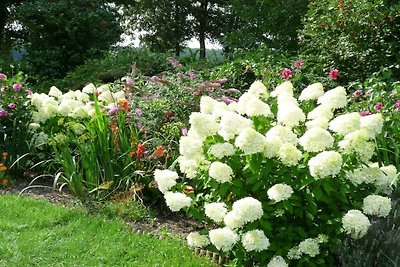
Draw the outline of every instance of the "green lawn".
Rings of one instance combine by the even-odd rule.
[[[153,236],[132,233],[121,221],[108,219],[98,216],[90,216],[75,208],[59,207],[46,202],[9,195],[0,196],[0,266],[126,266],[212,266],[208,259],[198,257],[179,240],[164,239],[160,240]]]

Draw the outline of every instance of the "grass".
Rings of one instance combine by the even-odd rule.
[[[103,216],[89,216],[82,210],[75,208],[58,207],[47,202],[9,195],[0,196],[0,266],[118,266],[212,266],[211,262],[207,259],[198,257],[180,241],[172,239],[158,239],[150,235],[133,233],[118,219],[108,219]]]

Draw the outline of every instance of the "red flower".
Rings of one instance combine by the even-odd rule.
[[[378,102],[375,106],[375,110],[377,110],[377,111],[381,110],[383,105],[382,102]]]
[[[139,144],[135,152],[130,152],[130,156],[133,157],[135,155],[136,155],[138,160],[140,160],[142,157],[145,151],[146,150],[144,145],[140,144]]]
[[[292,71],[290,69],[286,68],[284,68],[281,73],[281,77],[285,79],[287,79],[292,76]]]
[[[333,80],[337,80],[337,79],[340,75],[340,74],[339,70],[335,69],[332,69],[329,73],[329,77]]]

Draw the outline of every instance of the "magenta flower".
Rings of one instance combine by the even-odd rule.
[[[396,108],[399,109],[400,109],[400,100],[398,100],[395,105]]]
[[[16,84],[14,84],[13,87],[14,91],[20,91],[22,88],[23,87],[22,84],[18,83]]]
[[[141,109],[137,108],[136,107],[135,112],[138,116],[142,116],[143,115],[143,111]]]
[[[4,117],[8,116],[8,111],[4,110],[3,110],[1,111],[0,112],[0,117]]]
[[[33,91],[32,93],[32,90],[28,89],[27,91],[26,89],[26,94],[28,95],[32,95]]]
[[[290,69],[286,68],[284,68],[281,73],[281,77],[285,79],[287,79],[292,76],[292,71]]]
[[[335,69],[332,69],[329,73],[329,77],[333,80],[337,80],[340,75],[340,74],[339,70]]]
[[[223,79],[219,79],[217,82],[222,84],[223,83],[229,82],[228,81],[228,79],[226,78],[221,78]]]
[[[374,109],[378,111],[380,111],[381,110],[383,105],[382,102],[378,102],[375,106]]]
[[[8,108],[13,109],[17,106],[15,105],[17,104],[11,103],[9,105],[8,103]]]
[[[304,61],[300,59],[299,59],[295,61],[294,60],[293,67],[296,69],[300,69],[303,65],[304,67]]]
[[[220,88],[221,86],[221,84],[216,82],[215,83],[211,83],[210,86],[216,88]]]
[[[119,110],[119,108],[115,107],[112,108],[106,113],[111,116],[116,114]]]
[[[359,89],[357,90],[353,93],[353,96],[357,98],[358,98],[363,94],[363,90]]]
[[[362,111],[358,114],[360,114],[360,116],[367,116],[373,114],[369,111]]]
[[[4,80],[8,78],[7,77],[6,74],[2,73],[0,73],[0,80]]]

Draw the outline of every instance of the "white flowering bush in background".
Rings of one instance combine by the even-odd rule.
[[[180,156],[177,161],[183,176],[180,180],[178,174],[171,171],[156,171],[155,179],[166,200],[167,205],[174,211],[185,209],[200,220],[208,220],[211,230],[192,233],[188,236],[188,244],[193,247],[203,247],[223,253],[231,253],[240,264],[267,264],[271,266],[287,266],[292,263],[301,266],[333,265],[336,248],[345,235],[358,239],[368,234],[371,217],[385,217],[391,212],[391,200],[387,196],[397,184],[397,169],[393,166],[380,166],[374,162],[375,137],[382,132],[383,119],[379,113],[363,117],[358,113],[344,113],[347,102],[346,89],[340,86],[325,92],[321,83],[313,84],[303,90],[298,98],[291,83],[286,81],[270,93],[260,81],[256,81],[236,102],[227,105],[208,97],[202,97],[199,111],[190,116],[191,129],[180,139]]]

